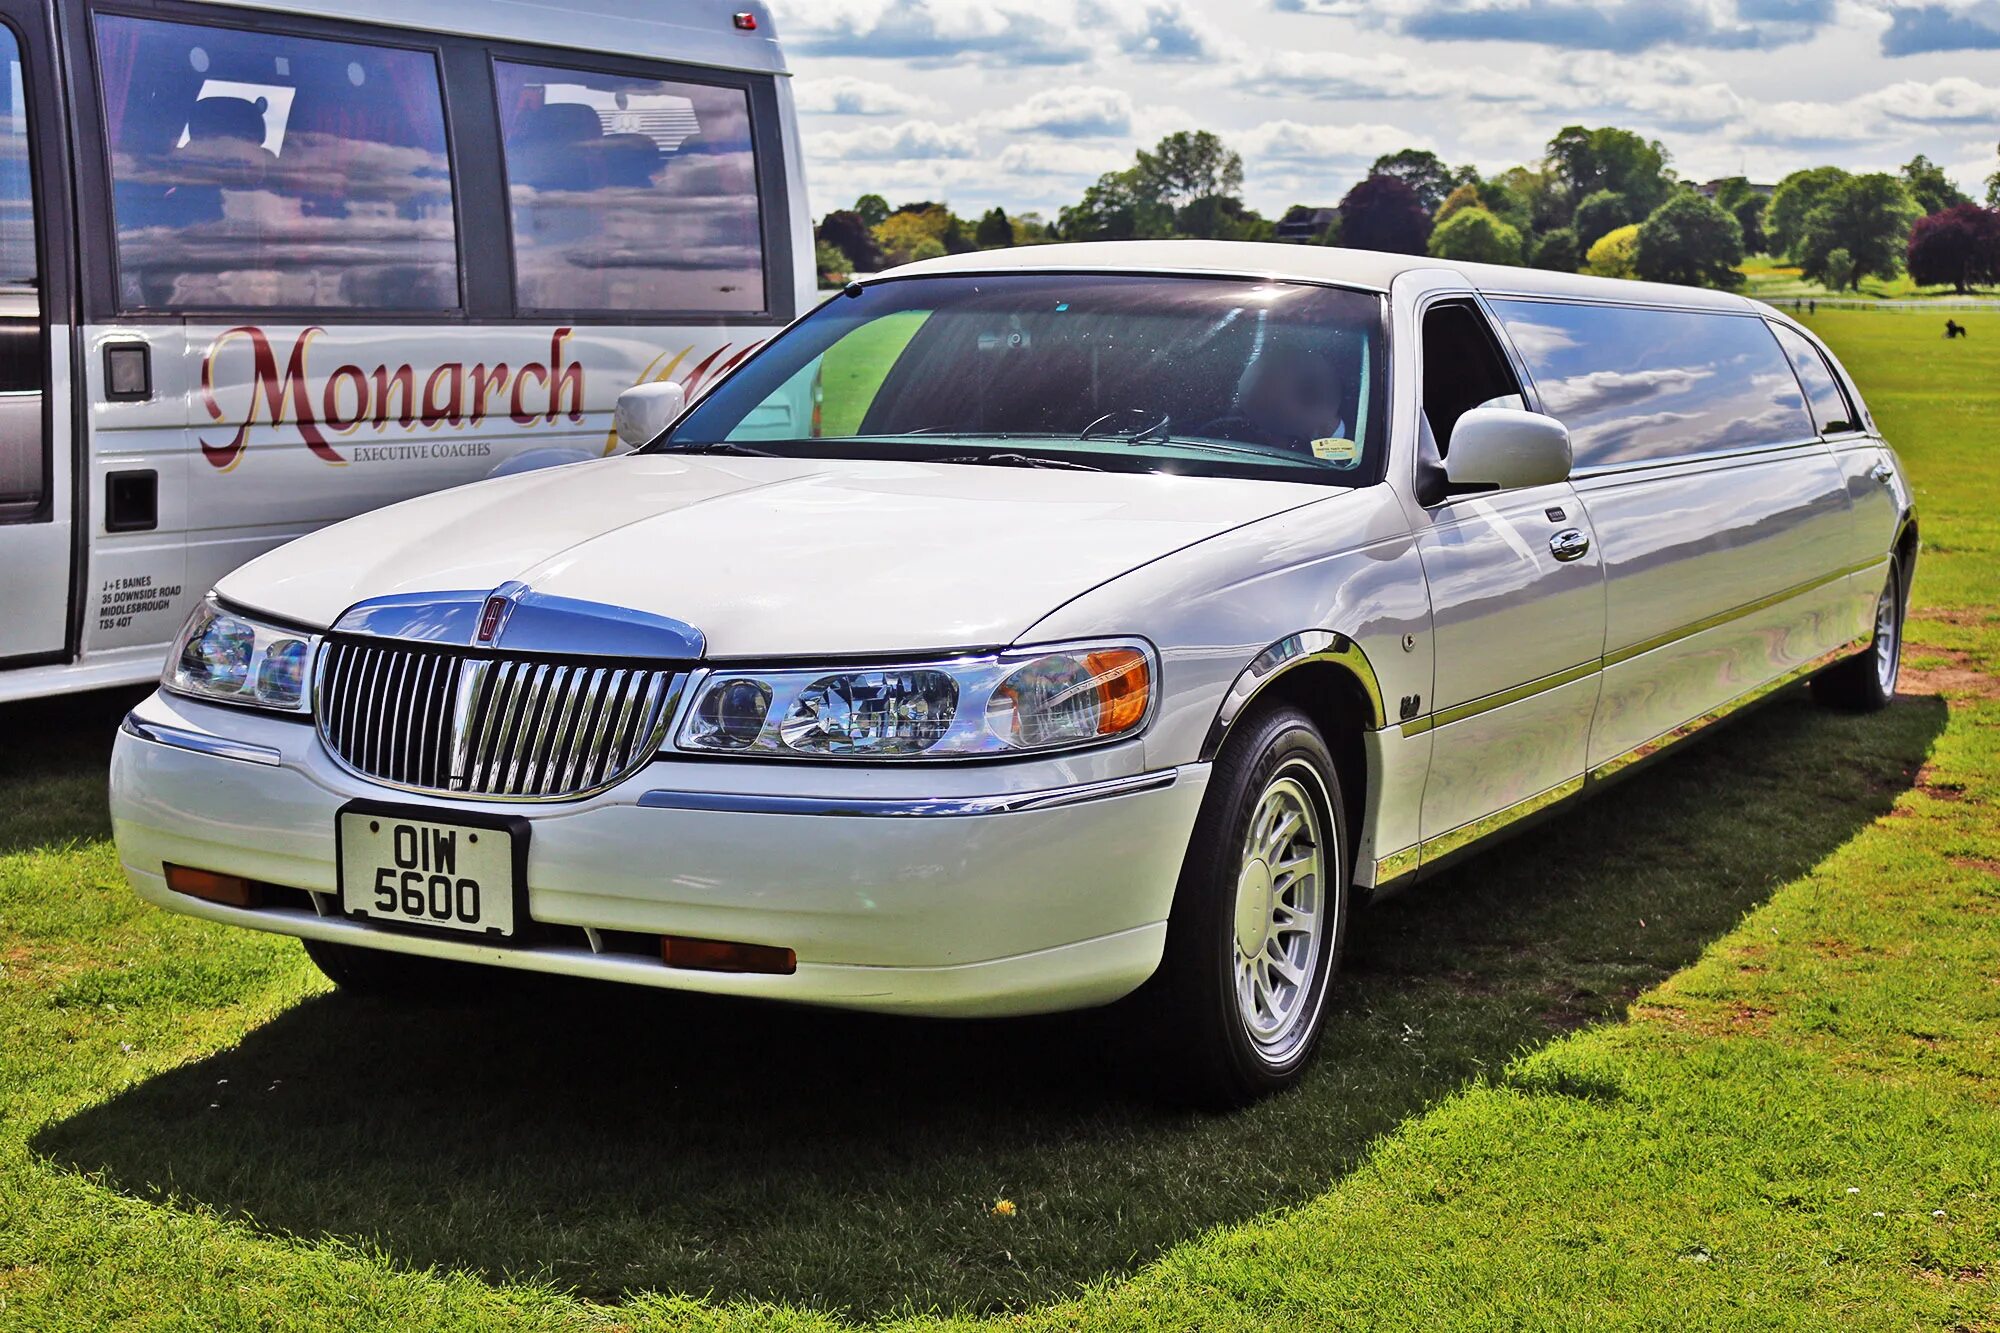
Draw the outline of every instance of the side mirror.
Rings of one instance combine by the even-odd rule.
[[[620,392],[615,405],[615,429],[621,444],[633,448],[649,443],[663,432],[685,410],[686,390],[679,382],[663,381],[638,385]]]
[[[1445,467],[1448,494],[1518,489],[1560,483],[1569,477],[1572,465],[1571,443],[1565,425],[1550,416],[1516,409],[1483,407],[1466,411],[1453,427]]]

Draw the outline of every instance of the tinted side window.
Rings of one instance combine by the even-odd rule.
[[[502,61],[495,68],[511,204],[517,301],[522,309],[679,312],[755,312],[766,308],[759,199],[746,90]]]
[[[1770,327],[1790,361],[1806,396],[1815,425],[1821,434],[1849,432],[1859,428],[1845,395],[1818,350],[1810,341],[1791,328],[1773,323]]]
[[[439,75],[432,55],[408,50],[101,14],[95,26],[113,187],[120,305],[128,309],[263,308],[445,310],[459,306],[456,230]]]
[[[1569,427],[1578,469],[1623,465],[1808,439],[1815,434],[1796,380],[1766,324],[1756,317],[1550,302],[1504,300],[1493,303],[1530,372],[1545,410]]]
[[[1448,456],[1452,430],[1465,411],[1484,405],[1521,407],[1520,388],[1496,342],[1484,315],[1470,303],[1451,302],[1436,305],[1425,313],[1423,323],[1423,406],[1441,457]]]

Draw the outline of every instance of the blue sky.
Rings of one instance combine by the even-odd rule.
[[[771,0],[800,96],[812,207],[817,215],[872,190],[891,199],[944,198],[965,215],[995,204],[1052,213],[1102,172],[1130,164],[1133,150],[1177,128],[1213,129],[1244,155],[1249,202],[1270,213],[1294,202],[1334,203],[1377,154],[1409,144],[1491,171],[1538,158],[1548,136],[1567,123],[1626,125],[1663,139],[1684,178],[1743,173],[1768,181],[1795,167],[1831,163],[1855,169],[1890,169],[1923,151],[1979,196],[2000,140],[2000,0],[1900,4],[1874,0],[1633,0],[1603,5],[1564,0],[854,0]]]

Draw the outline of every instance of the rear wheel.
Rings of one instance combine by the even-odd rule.
[[[1810,683],[1815,700],[1824,705],[1856,712],[1877,712],[1893,699],[1899,675],[1904,615],[1904,588],[1900,558],[1892,557],[1884,588],[1878,599],[1873,636],[1868,651],[1846,660],[1816,675]]]
[[[481,970],[456,962],[397,952],[308,939],[301,941],[307,954],[327,979],[344,992],[355,995],[441,1002],[455,1000],[482,982]]]
[[[1161,970],[1149,989],[1151,1034],[1164,1055],[1162,1071],[1179,1097],[1207,1106],[1238,1106],[1296,1083],[1319,1042],[1324,1028],[1326,999],[1344,941],[1350,893],[1344,808],[1334,762],[1315,726],[1304,714],[1287,706],[1244,720],[1215,765],[1176,893]]]

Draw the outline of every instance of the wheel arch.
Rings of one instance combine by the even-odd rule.
[[[1297,706],[1314,724],[1335,760],[1348,836],[1350,864],[1360,845],[1371,776],[1363,734],[1386,726],[1386,711],[1379,682],[1361,647],[1342,633],[1313,629],[1290,635],[1265,648],[1237,677],[1216,714],[1202,746],[1201,759],[1212,761],[1239,721],[1266,708],[1281,705]]]

